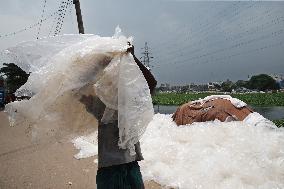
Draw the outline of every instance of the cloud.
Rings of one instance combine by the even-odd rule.
[[[110,0],[103,1],[95,0],[85,0],[80,2],[86,32],[98,34],[104,36],[112,36],[115,26],[120,25],[125,35],[134,37],[135,50],[137,57],[141,56],[142,48],[147,40],[154,57],[152,63],[154,72],[159,82],[181,83],[196,82],[205,82],[211,80],[239,79],[246,78],[248,73],[259,72],[275,72],[279,70],[284,61],[283,46],[278,46],[267,48],[263,48],[283,41],[284,35],[281,31],[284,26],[283,2],[234,2],[180,1],[155,0],[141,1],[126,0],[122,1]],[[0,6],[1,34],[17,30],[37,22],[41,16],[42,6],[42,1],[33,0],[26,2],[18,0],[8,0],[6,7]],[[0,49],[6,48],[21,41],[35,39],[38,27],[36,28],[12,37],[1,39]],[[78,33],[74,5],[67,12],[62,33]],[[54,22],[53,18],[42,25],[41,36],[48,35]],[[49,0],[47,6],[46,14],[57,10],[59,1]]]

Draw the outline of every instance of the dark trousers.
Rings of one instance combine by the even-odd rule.
[[[99,168],[97,172],[96,180],[97,184],[97,189],[144,189],[144,184],[142,178],[141,171],[140,173],[140,168],[137,161],[136,161],[125,164],[117,165],[116,165],[108,167]]]

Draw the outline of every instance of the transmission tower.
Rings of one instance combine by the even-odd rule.
[[[144,48],[141,48],[145,51],[143,53],[142,51],[143,57],[140,57],[140,59],[144,66],[145,66],[149,69],[150,69],[154,66],[150,65],[150,60],[154,58],[155,57],[150,56],[152,53],[149,52],[150,48],[149,49],[148,45],[146,41],[145,44]]]

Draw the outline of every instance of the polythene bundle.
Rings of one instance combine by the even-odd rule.
[[[27,122],[33,126],[35,134],[50,128],[54,130],[60,130],[60,125],[68,119],[73,119],[67,124],[83,124],[75,120],[76,117],[69,117],[62,108],[63,102],[72,104],[74,99],[68,101],[64,99],[67,94],[72,91],[77,91],[76,95],[81,95],[85,86],[93,86],[94,94],[104,102],[106,106],[105,114],[102,121],[107,122],[112,121],[117,118],[113,115],[116,110],[118,115],[119,139],[119,147],[124,149],[129,148],[131,154],[135,154],[134,145],[141,137],[154,114],[150,92],[147,83],[133,57],[130,53],[127,53],[128,43],[131,39],[120,35],[118,29],[114,37],[103,37],[92,35],[67,35],[45,38],[30,42],[25,42],[9,49],[5,52],[14,58],[14,62],[25,71],[31,73],[27,83],[22,86],[16,93],[16,95],[32,96],[29,100],[11,103],[7,105],[6,110],[10,115],[10,121],[11,125],[18,123]],[[72,106],[75,109],[80,107]]]

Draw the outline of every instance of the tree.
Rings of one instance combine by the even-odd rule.
[[[21,87],[24,83],[25,84],[29,76],[29,75],[16,65],[13,63],[4,63],[2,68],[0,70],[0,75],[2,74],[6,76],[6,85],[8,93],[15,93],[17,89]]]
[[[213,83],[214,87],[218,90],[221,90],[221,84],[215,83]]]
[[[222,91],[227,92],[232,92],[233,86],[234,88],[234,83],[232,81],[228,80],[224,82],[221,84]]]
[[[264,74],[258,74],[260,75],[252,76],[251,78],[248,82],[248,88],[251,89],[256,89],[261,91],[270,90],[275,90],[279,89],[279,85],[277,83],[271,76]]]
[[[235,83],[236,87],[237,88],[241,88],[242,87],[247,88],[248,82],[249,81],[239,80]]]

